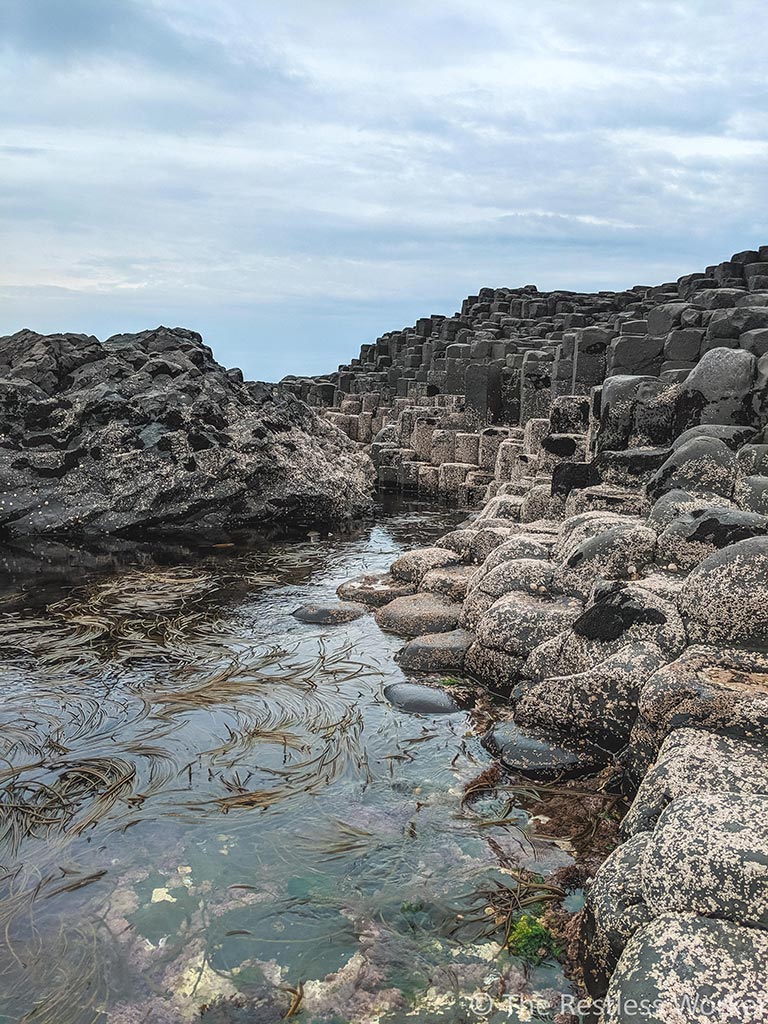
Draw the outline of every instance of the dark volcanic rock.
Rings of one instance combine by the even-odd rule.
[[[361,617],[367,610],[365,606],[357,603],[340,601],[335,602],[331,601],[306,604],[298,608],[292,613],[295,618],[304,623],[324,625],[330,625],[346,623]]]
[[[391,704],[400,710],[415,714],[433,715],[438,714],[449,714],[459,712],[460,708],[449,694],[441,689],[414,683],[395,683],[386,687],[383,694]]]
[[[569,737],[567,747],[559,737],[545,732],[525,729],[510,721],[502,721],[496,723],[483,738],[483,745],[502,760],[505,765],[515,771],[543,778],[587,774],[597,770],[606,762],[605,754],[588,745]]]
[[[135,335],[119,335],[103,343],[84,335],[39,335],[27,330],[0,340],[0,530],[17,534],[113,533],[126,532],[200,533],[282,521],[305,524],[344,519],[367,507],[370,481],[369,460],[344,435],[285,390],[273,385],[244,382],[240,371],[222,368],[196,332],[162,327]]]

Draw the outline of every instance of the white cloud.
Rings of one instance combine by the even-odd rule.
[[[608,287],[669,278],[761,241],[768,140],[762,48],[768,14],[762,4],[736,0],[728,9],[695,0],[673,3],[543,2],[436,0],[359,3],[355,0],[216,0],[70,0],[71,31],[50,30],[51,0],[6,0],[13,11],[0,70],[0,225],[4,240],[0,269],[6,289],[0,331],[28,323],[109,332],[141,317],[146,325],[172,314],[189,322],[229,325],[216,340],[222,359],[245,362],[249,374],[297,371],[318,357],[316,336],[322,336],[326,366],[348,359],[352,322],[392,327],[391,316],[450,308],[483,284],[538,282],[541,286]],[[278,303],[286,342],[275,356],[272,332]]]

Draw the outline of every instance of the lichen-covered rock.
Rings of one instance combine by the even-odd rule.
[[[758,1024],[764,1023],[765,987],[765,964],[768,957],[768,932],[690,914],[670,914],[660,915],[634,934],[628,943],[613,974],[599,1022],[603,1024],[626,1024],[637,1017],[626,1008],[646,1006],[642,1019],[646,1024]]]
[[[705,511],[715,509],[728,509],[733,507],[733,503],[728,499],[716,496],[697,496],[686,490],[673,489],[664,493],[656,500],[649,513],[647,520],[647,525],[660,533],[675,520],[680,517],[700,511]]]
[[[682,587],[679,603],[680,610],[688,620],[688,634],[691,643],[742,642],[753,644],[768,644],[768,537],[758,537],[740,541],[713,553],[694,569]]]
[[[553,573],[552,564],[542,559],[530,559],[522,558],[502,562],[478,579],[473,580],[465,601],[461,621],[468,628],[475,628],[481,616],[495,601],[509,593],[518,592],[542,596],[550,596]]]
[[[474,641],[473,635],[462,629],[419,636],[410,641],[399,653],[396,660],[404,670],[426,672],[450,672],[461,673],[464,669],[466,652]]]
[[[440,594],[418,593],[412,596],[400,597],[377,609],[374,617],[381,628],[401,636],[419,636],[423,634],[451,631],[457,629],[461,605]]]
[[[645,776],[622,824],[622,832],[628,836],[652,829],[666,806],[675,799],[705,792],[717,794],[727,792],[768,794],[768,746],[698,729],[682,728],[674,731],[666,737],[653,766]]]
[[[27,330],[0,340],[0,378],[5,378],[19,399],[0,403],[0,529],[12,534],[153,532],[197,535],[278,521],[311,524],[345,519],[368,508],[373,468],[367,455],[330,423],[279,386],[244,382],[239,371],[223,369],[195,332],[164,327],[134,335],[119,335],[103,343],[82,335],[39,335]]]
[[[390,572],[393,578],[400,581],[413,584],[417,586],[429,570],[459,564],[459,557],[455,553],[445,548],[435,546],[407,552],[399,557],[390,567]]]

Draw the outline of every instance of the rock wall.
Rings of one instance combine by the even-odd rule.
[[[371,446],[382,484],[457,497],[481,508],[434,546],[399,557],[386,577],[356,579],[341,586],[339,596],[371,606],[381,627],[405,637],[399,661],[408,672],[465,673],[500,697],[499,719],[483,740],[510,772],[547,778],[591,774],[609,764],[622,772],[627,795],[635,796],[623,824],[625,841],[605,862],[590,887],[582,923],[582,963],[589,992],[602,1002],[602,1024],[628,1020],[627,1002],[647,1000],[643,1019],[653,1021],[768,1020],[764,967],[768,953],[768,315],[768,246],[664,286],[608,296],[492,292],[470,301],[453,320],[422,320],[414,331],[387,337],[327,382],[295,381],[293,389],[327,402],[328,414],[352,434],[372,417]],[[520,406],[502,397],[509,380]],[[477,379],[494,385],[473,391]]]
[[[148,533],[202,534],[285,521],[293,524],[338,521],[368,508],[372,476],[368,454],[294,397],[275,386],[245,382],[239,370],[228,370],[217,364],[197,333],[185,330],[160,328],[139,334],[114,336],[101,345],[96,338],[72,334],[42,336],[28,330],[0,340],[0,531],[6,534]]]

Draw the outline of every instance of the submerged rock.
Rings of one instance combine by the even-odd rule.
[[[502,721],[495,724],[483,737],[483,745],[509,768],[515,771],[544,778],[587,774],[597,770],[605,764],[606,758],[603,753],[588,745],[569,740],[566,747],[563,738],[541,731],[525,729],[514,722]]]
[[[457,713],[461,710],[458,705],[450,695],[443,690],[421,684],[409,683],[394,683],[385,688],[384,695],[391,704],[400,710],[415,714],[424,714],[428,715]]]
[[[0,340],[0,529],[12,534],[116,533],[138,531],[176,534],[210,532],[270,523],[311,524],[346,519],[367,509],[373,468],[366,454],[327,421],[279,386],[244,381],[239,370],[227,370],[216,362],[198,333],[162,327],[138,334],[114,336],[102,344],[91,336],[66,334],[43,336],[27,330]]]
[[[362,616],[367,610],[364,605],[351,602],[338,601],[324,603],[320,602],[307,604],[298,608],[291,614],[300,621],[306,623],[326,625],[340,624],[352,621]]]
[[[474,639],[472,634],[462,629],[441,632],[419,636],[410,641],[397,656],[397,660],[401,667],[408,671],[438,672],[443,671],[462,672],[466,654]]]

